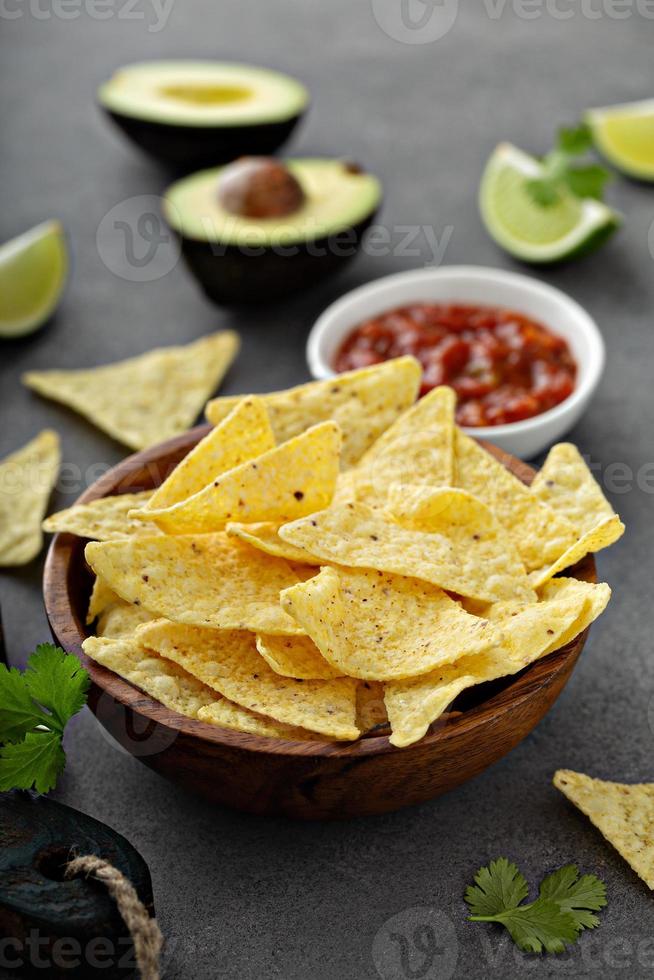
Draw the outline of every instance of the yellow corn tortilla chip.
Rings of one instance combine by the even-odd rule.
[[[327,380],[308,383],[288,390],[263,395],[277,441],[283,442],[297,435],[314,424],[332,419],[339,424],[344,436],[342,462],[344,467],[353,465],[374,442],[417,397],[422,371],[419,363],[414,357],[402,357],[363,369],[345,373]],[[210,422],[217,425],[233,408],[238,399],[231,397],[214,399],[207,405],[206,414]]]
[[[258,634],[256,638],[256,646],[259,653],[276,673],[290,678],[316,680],[344,676],[345,671],[339,670],[326,661],[312,640],[307,636],[274,636]]]
[[[621,537],[624,532],[625,528],[617,514],[603,520],[589,531],[584,534],[554,562],[549,566],[531,572],[529,578],[533,587],[538,590],[550,579],[559,572],[574,565],[588,554],[596,552],[611,545]]]
[[[252,396],[238,402],[230,414],[192,449],[154,493],[146,505],[143,513],[134,516],[148,521],[147,511],[169,507],[193,495],[204,488],[220,475],[274,448],[275,442],[267,411],[262,399]]]
[[[557,770],[552,783],[580,810],[586,815],[608,842],[612,845],[650,889],[654,889],[654,783],[636,784],[624,784],[596,779],[580,773],[568,770]]]
[[[307,552],[305,549],[299,548],[284,541],[279,536],[278,531],[280,525],[274,522],[258,522],[246,524],[233,522],[226,525],[226,533],[231,537],[235,537],[248,544],[270,555],[282,558],[292,562],[310,565],[320,565],[321,561]]]
[[[134,449],[142,449],[172,437],[186,430],[198,416],[206,399],[219,384],[236,354],[239,346],[238,335],[232,331],[223,331],[208,336],[188,345],[159,348],[123,361],[91,369],[32,371],[23,375],[23,383],[41,395],[59,402],[75,410],[118,441]]]
[[[88,607],[86,619],[87,626],[92,623],[112,604],[122,601],[118,596],[101,577],[96,576],[93,585]]]
[[[61,460],[59,436],[53,430],[43,430],[38,436],[0,462],[0,567],[24,565],[33,560],[40,552],[43,542],[41,523],[53,488],[56,482]]]
[[[391,483],[397,482],[438,486],[453,486],[455,392],[451,388],[442,386],[434,389],[406,411],[380,437],[364,455],[354,471],[353,481],[356,499],[369,503],[375,500],[384,501]],[[342,483],[339,496],[346,489]]]
[[[382,683],[371,681],[363,681],[357,685],[357,726],[363,734],[369,733],[374,730],[388,725],[388,717],[384,700],[384,688]]]
[[[509,532],[528,571],[539,568],[545,564],[556,560],[578,538],[574,527],[562,513],[553,510],[541,501],[497,460],[472,439],[457,429],[455,437],[455,478],[457,486],[468,491],[488,506]]]
[[[338,508],[332,508],[280,527],[279,532],[282,539],[307,550],[326,561],[346,566],[368,568],[423,580],[439,586],[443,589],[490,602],[519,595],[530,596],[532,592],[521,564],[514,559],[503,538],[497,537],[492,524],[470,528],[466,536],[456,527],[434,533],[404,527],[386,520],[379,512],[359,503],[352,503]]]
[[[327,506],[332,497],[338,472],[341,441],[340,428],[333,422],[323,422],[281,445],[225,473],[193,496],[166,509],[150,509],[147,516],[168,534],[209,533],[220,530],[235,519],[241,522],[274,521],[278,523],[295,519]]]
[[[176,664],[140,647],[133,639],[89,637],[82,644],[84,652],[88,657],[117,674],[160,702],[166,707],[188,717],[196,718],[200,709],[213,703],[217,697],[216,693]]]
[[[141,537],[109,542],[91,542],[86,546],[85,555],[89,564],[121,598],[175,622],[221,629],[247,629],[274,634],[295,634],[303,632],[282,609],[279,600],[280,590],[298,582],[299,578],[285,561],[265,555],[219,533],[212,535]]]
[[[579,535],[591,530],[604,519],[613,516],[614,512],[576,446],[569,443],[562,443],[552,447],[541,470],[537,473],[531,486],[531,492],[554,510],[562,514],[573,524]]]
[[[213,691],[214,697],[219,699],[207,706],[200,708],[198,714],[198,720],[215,726],[255,735],[267,737],[279,738],[289,741],[325,741],[324,736],[309,731],[298,726],[286,725],[237,705]]]
[[[562,635],[558,636],[556,641],[551,644],[544,653],[548,654],[564,647],[583,632],[599,617],[606,607],[611,597],[611,588],[605,583],[587,583],[576,579],[562,577],[549,580],[541,590],[541,598],[547,600],[571,595],[575,593],[585,596],[587,600],[579,616]]]
[[[468,687],[516,673],[546,653],[552,644],[558,644],[558,640],[579,616],[587,599],[576,595],[527,605],[520,611],[501,620],[502,642],[482,654],[462,658],[453,664],[410,680],[389,682],[385,686],[385,701],[392,730],[391,743],[399,747],[407,746],[423,737],[432,723],[440,716],[459,693]]]
[[[437,666],[450,663],[463,656],[481,652],[497,641],[500,634],[485,620],[471,616],[439,588],[416,580],[371,570],[324,567],[318,576],[281,592],[282,606],[306,631],[327,661],[343,674],[367,680],[404,679],[433,671]]]
[[[254,635],[243,631],[202,629],[160,621],[139,627],[136,636],[143,645],[176,662],[194,676],[235,703],[281,722],[302,727],[336,739],[355,740],[360,735],[356,725],[356,682],[350,678],[300,681],[277,675],[257,652]]]
[[[140,521],[134,517],[135,509],[145,507],[152,494],[152,490],[137,493],[116,495],[97,499],[87,504],[78,504],[49,516],[43,523],[43,530],[49,533],[69,533],[94,540],[110,540],[127,537],[136,534],[159,534],[159,528],[146,529]]]
[[[117,601],[107,606],[98,617],[95,633],[98,637],[115,638],[123,638],[133,635],[138,626],[151,621],[156,617],[143,607],[125,602],[118,598]]]

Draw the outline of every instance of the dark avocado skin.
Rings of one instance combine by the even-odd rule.
[[[271,155],[287,140],[304,114],[300,113],[280,122],[255,124],[229,127],[195,127],[153,122],[120,114],[102,107],[104,111],[129,139],[147,154],[158,160],[176,173],[181,174],[229,162],[243,155]]]
[[[378,208],[364,220],[333,235],[288,247],[289,255],[268,246],[249,252],[238,246],[180,237],[182,253],[188,266],[209,299],[220,305],[256,305],[282,299],[294,293],[307,288],[344,268],[359,251],[364,233],[376,218]]]

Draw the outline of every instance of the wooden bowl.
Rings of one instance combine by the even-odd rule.
[[[45,606],[53,635],[61,646],[80,657],[93,680],[88,703],[104,727],[128,751],[162,775],[216,803],[260,814],[281,814],[304,819],[334,819],[387,812],[436,797],[482,772],[516,746],[538,723],[561,693],[583,648],[588,630],[558,651],[529,666],[519,674],[473,688],[461,695],[448,715],[434,725],[422,740],[402,750],[391,745],[386,735],[367,736],[355,743],[288,742],[219,728],[178,715],[84,655],[81,645],[88,632],[85,621],[92,580],[84,559],[85,541],[69,534],[57,534],[51,543],[44,571]],[[108,495],[156,487],[210,428],[202,425],[179,437],[128,458],[97,481],[78,500],[86,502]],[[512,472],[529,485],[535,472],[525,464],[489,444],[483,445]],[[594,560],[590,556],[569,573],[587,581],[596,581]]]

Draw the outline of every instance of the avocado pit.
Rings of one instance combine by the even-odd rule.
[[[281,161],[271,157],[244,157],[223,168],[218,183],[218,199],[223,208],[230,213],[241,217],[262,219],[284,217],[297,212],[305,202],[305,193],[299,181]]]

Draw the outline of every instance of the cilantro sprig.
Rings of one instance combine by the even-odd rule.
[[[66,724],[85,704],[90,680],[88,674],[76,657],[51,644],[40,644],[30,657],[24,672],[0,664],[0,778],[0,791],[35,788],[39,793],[45,793],[52,789],[64,768],[66,759],[62,744],[62,738]]]
[[[475,876],[475,885],[468,886],[464,898],[470,909],[469,921],[498,923],[505,927],[518,947],[527,953],[562,953],[567,945],[575,942],[582,930],[595,928],[600,923],[596,912],[607,905],[605,884],[593,874],[580,876],[576,865],[569,864],[547,876],[541,883],[538,897],[534,902],[522,904],[530,892],[527,881],[514,864],[502,857],[479,870]]]
[[[568,192],[579,198],[603,199],[605,186],[612,178],[610,171],[586,158],[593,145],[591,130],[586,124],[582,123],[577,126],[559,130],[555,147],[541,161],[543,171],[542,176],[527,181],[527,189],[535,203],[543,207],[547,207],[559,202],[563,193]],[[580,157],[584,159],[579,163],[574,162]]]

